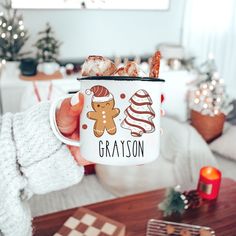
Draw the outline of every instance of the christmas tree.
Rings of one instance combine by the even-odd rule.
[[[5,0],[5,3],[0,3],[3,8],[4,8],[5,12],[6,13],[0,12],[0,58],[3,60],[11,61],[15,61],[19,60],[23,56],[29,53],[30,52],[24,53],[20,53],[21,50],[23,46],[28,39],[27,31],[24,28],[23,20],[22,16],[17,14],[17,11],[11,8],[11,1],[9,0]]]
[[[44,31],[38,32],[40,33],[38,34],[43,36],[39,39],[38,40],[35,45],[37,49],[37,57],[40,63],[41,62],[53,62],[57,61],[57,59],[59,52],[59,48],[61,44],[54,36],[54,33],[51,26],[47,22],[46,28]]]
[[[151,106],[153,104],[151,98],[148,93],[144,90],[139,90],[130,98],[130,102],[131,104],[125,111],[126,118],[123,120],[121,125],[123,128],[131,130],[131,135],[135,137],[140,137],[144,133],[150,133],[154,132],[155,128],[153,121],[155,114]]]
[[[158,208],[163,211],[165,217],[174,214],[182,214],[188,209],[192,209],[200,207],[202,203],[202,200],[197,190],[193,190],[182,192],[180,192],[180,187],[179,185],[174,188],[170,188],[166,190],[165,198],[159,205],[158,203]]]
[[[200,66],[198,70],[199,78],[192,83],[194,87],[190,93],[190,105],[189,103],[191,109],[199,112],[204,115],[214,116],[223,113],[226,115],[229,113],[231,109],[230,100],[226,93],[225,89],[224,80],[220,76],[216,68],[215,60],[211,54],[207,61]]]

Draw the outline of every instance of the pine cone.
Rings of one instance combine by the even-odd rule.
[[[186,198],[186,204],[187,208],[194,209],[192,208],[197,208],[201,206],[202,200],[197,190],[190,190],[192,191],[187,191],[183,192],[183,194]]]

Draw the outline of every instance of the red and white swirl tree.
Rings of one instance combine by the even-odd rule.
[[[124,129],[128,129],[131,131],[131,135],[135,137],[140,137],[145,133],[151,133],[155,131],[155,126],[153,122],[153,118],[155,117],[155,113],[151,106],[152,106],[153,103],[151,98],[147,91],[140,89],[142,90],[138,90],[130,99],[129,102],[131,103],[129,107],[124,112],[126,116],[124,120],[122,121],[121,125]]]

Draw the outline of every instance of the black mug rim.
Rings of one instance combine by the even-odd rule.
[[[165,82],[165,80],[163,79],[151,77],[137,77],[121,76],[91,76],[87,77],[77,78],[78,81],[95,80],[99,80],[114,81],[138,81],[155,82]]]

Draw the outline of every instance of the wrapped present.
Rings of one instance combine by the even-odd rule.
[[[109,218],[94,212],[86,208],[79,208],[63,225],[61,228],[54,236],[125,236],[125,225]]]

